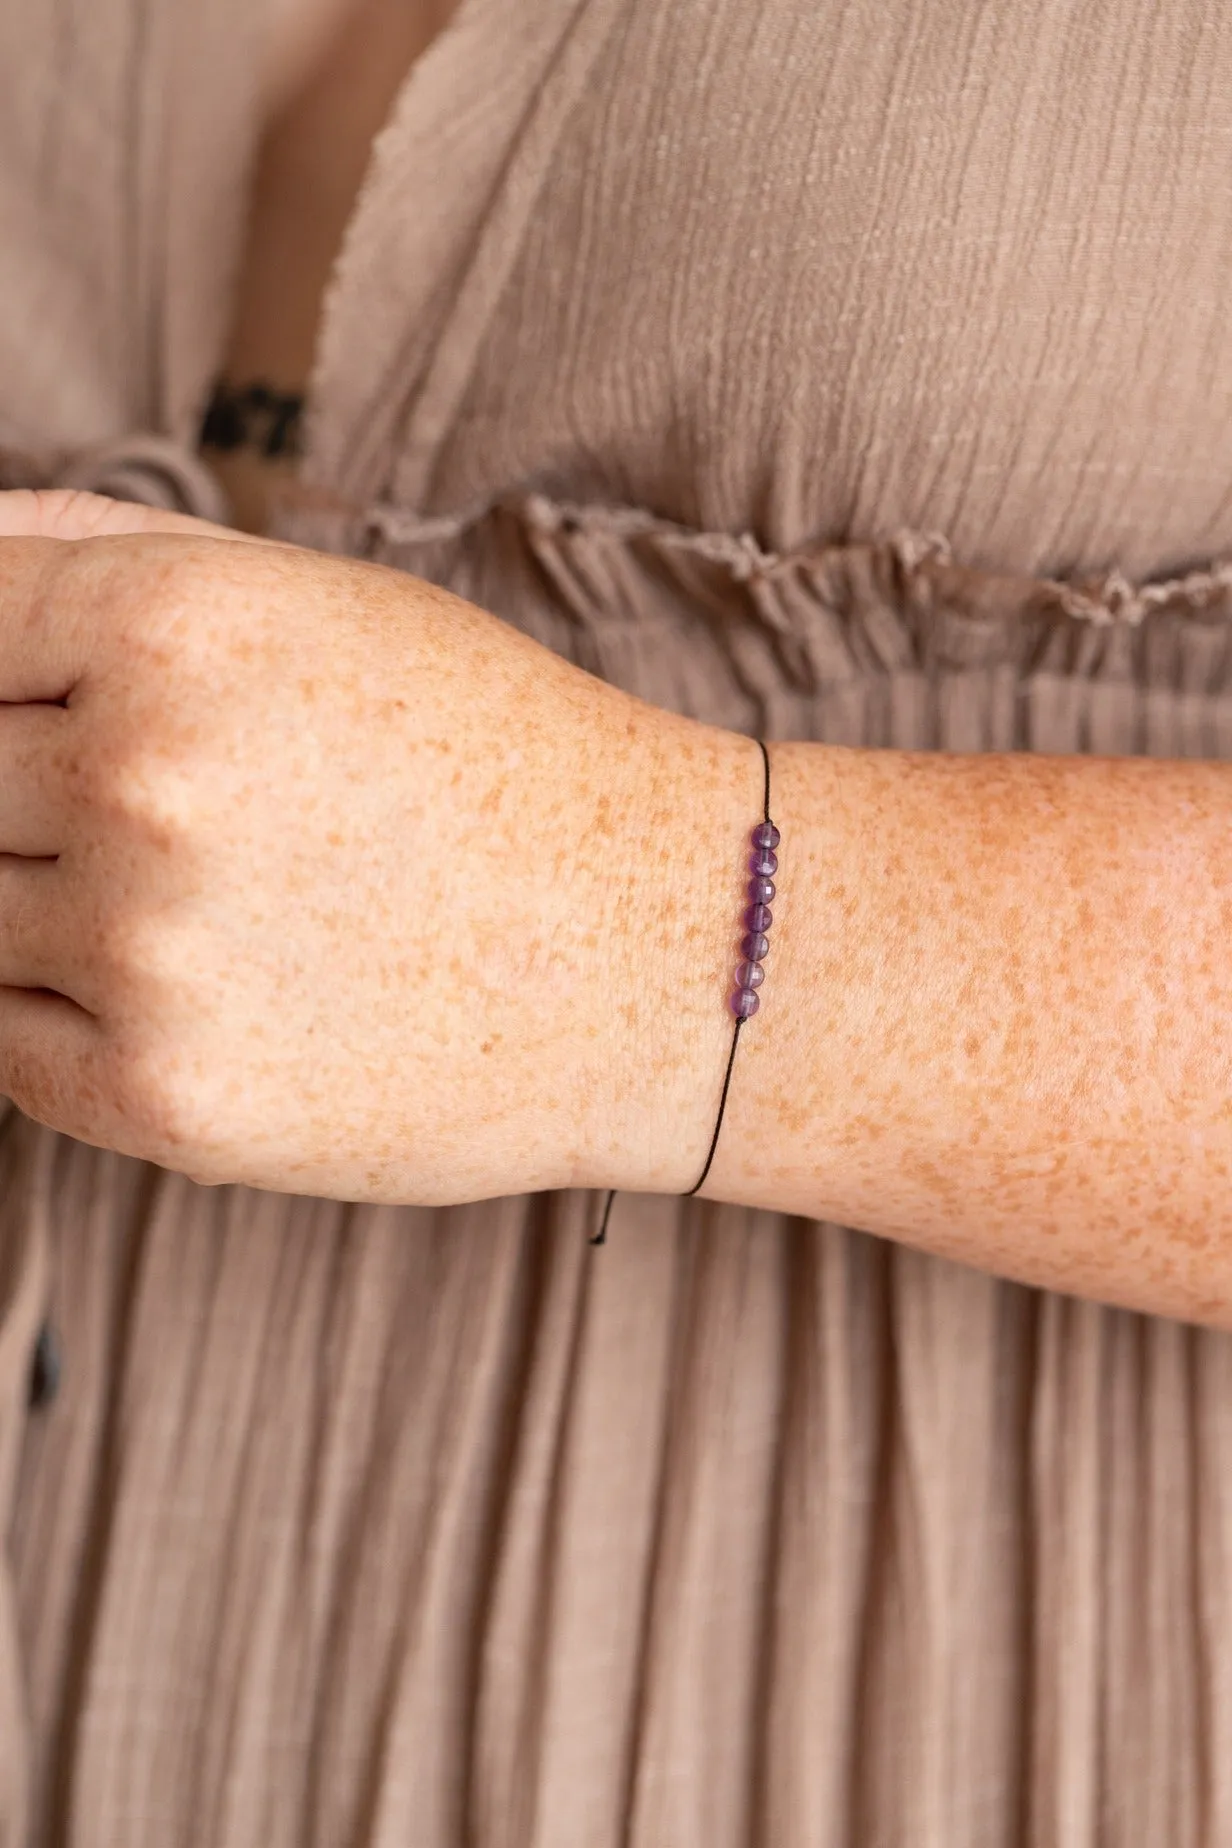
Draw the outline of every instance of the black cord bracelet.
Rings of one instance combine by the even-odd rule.
[[[736,1017],[713,1137],[700,1178],[682,1198],[696,1194],[708,1176],[721,1128],[740,1031],[746,1021],[759,1010],[758,990],[764,979],[763,961],[769,946],[768,932],[772,919],[770,904],[776,890],[772,876],[778,869],[776,850],[782,836],[770,817],[770,761],[765,743],[757,738],[764,762],[764,819],[753,828],[750,839],[753,850],[748,861],[750,877],[747,892],[749,902],[744,914],[745,933],[741,945],[743,959],[735,973],[736,986],[729,998],[729,1009]],[[610,1190],[598,1234],[587,1242],[594,1246],[605,1244],[609,1217],[617,1189]]]

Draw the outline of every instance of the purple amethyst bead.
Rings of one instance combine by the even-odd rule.
[[[744,961],[738,965],[736,972],[736,981],[739,988],[754,989],[760,987],[764,979],[765,973],[763,965],[759,962],[753,961]]]
[[[768,904],[773,901],[776,889],[773,879],[755,876],[748,881],[748,897],[750,902]]]
[[[772,922],[772,913],[770,905],[759,903],[748,906],[745,915],[745,923],[748,930],[755,932],[764,932],[768,930]]]
[[[758,1011],[759,1001],[758,996],[750,990],[741,988],[733,991],[730,1000],[731,1011],[739,1019],[747,1019]]]
[[[754,874],[760,876],[771,876],[778,870],[778,862],[775,854],[772,850],[764,848],[758,848],[751,854],[748,862],[750,871]]]
[[[747,961],[761,961],[767,953],[769,946],[769,939],[764,933],[750,932],[743,937],[741,944],[741,953]]]
[[[781,837],[780,832],[772,822],[764,822],[757,825],[752,832],[751,838],[754,846],[772,850],[779,845]]]

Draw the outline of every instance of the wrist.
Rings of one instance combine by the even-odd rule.
[[[710,1147],[734,1025],[729,1005],[746,901],[748,835],[762,808],[763,766],[754,739],[625,698],[621,732],[627,747],[611,760],[614,774],[596,808],[595,825],[607,831],[606,849],[596,864],[595,909],[598,947],[589,1057],[579,1092],[573,1186],[684,1194],[698,1181]]]

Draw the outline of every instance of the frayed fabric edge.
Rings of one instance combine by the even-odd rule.
[[[961,564],[945,534],[902,528],[882,537],[855,541],[810,541],[783,553],[765,549],[752,534],[690,528],[629,505],[561,501],[533,493],[487,499],[455,515],[424,517],[383,502],[368,508],[361,519],[371,536],[398,547],[454,542],[494,514],[509,516],[540,538],[608,540],[667,553],[686,554],[726,570],[734,583],[764,582],[802,571],[821,576],[847,559],[883,557],[908,602],[945,602],[973,610],[994,599],[1002,611],[1012,607],[1051,608],[1075,620],[1101,626],[1137,627],[1154,611],[1181,606],[1200,612],[1232,594],[1232,558],[1176,575],[1135,582],[1118,569],[1060,577],[1000,573]]]

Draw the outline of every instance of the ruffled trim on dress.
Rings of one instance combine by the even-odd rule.
[[[428,518],[382,503],[362,511],[312,488],[293,489],[275,516],[275,536],[404,568],[496,612],[576,664],[657,704],[737,730],[858,745],[951,750],[1008,749],[1224,758],[1232,754],[1232,560],[1141,583],[1114,569],[1064,578],[996,573],[956,561],[946,535],[902,529],[880,539],[769,551],[751,535],[688,528],[637,508],[559,500],[537,492],[502,497],[454,515]],[[163,437],[139,433],[50,461],[0,449],[0,486],[71,485],[225,520],[225,499],[202,458]]]
[[[1118,570],[1063,577],[1003,574],[963,564],[943,534],[905,530],[861,543],[808,543],[785,553],[768,550],[750,535],[691,529],[631,507],[577,503],[526,492],[436,519],[380,504],[359,515],[318,502],[302,516],[288,508],[278,533],[367,557],[425,576],[512,621],[577,664],[656,703],[735,729],[853,744],[960,750],[1009,749],[1220,757],[1232,754],[1232,558],[1156,580],[1133,582]]]
[[[532,494],[496,503],[468,515],[425,520],[388,506],[376,506],[367,517],[371,529],[395,544],[421,543],[462,536],[498,509],[522,519],[530,533],[554,541],[558,550],[579,554],[591,546],[618,547],[647,566],[652,562],[682,581],[690,575],[689,560],[721,570],[735,584],[782,586],[798,573],[811,575],[824,592],[826,580],[863,556],[890,568],[873,571],[882,594],[891,589],[912,604],[941,602],[973,613],[1012,606],[1050,608],[1081,621],[1139,624],[1150,612],[1179,602],[1203,609],[1232,589],[1232,560],[1174,577],[1136,584],[1117,570],[1065,579],[997,574],[967,567],[955,560],[944,534],[902,529],[875,543],[806,545],[785,553],[765,550],[752,535],[690,529],[631,507],[564,502]],[[791,626],[777,615],[774,601],[766,600],[766,614],[774,627]]]

